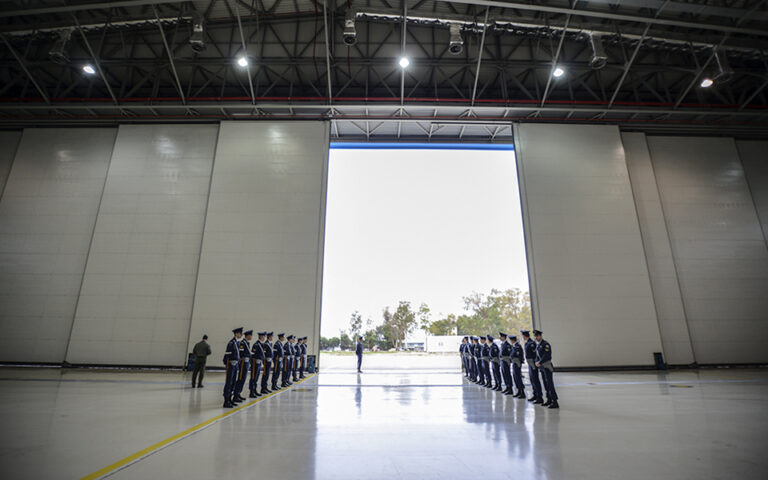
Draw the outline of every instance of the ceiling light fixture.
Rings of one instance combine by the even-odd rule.
[[[243,56],[238,58],[237,63],[240,67],[247,67],[249,63],[247,58]]]
[[[553,76],[556,78],[558,78],[564,75],[565,71],[560,67],[556,67],[554,71],[553,72]]]
[[[96,73],[96,70],[89,64],[82,66],[83,71],[87,74],[92,75]]]
[[[398,63],[399,63],[400,67],[402,68],[406,68],[409,66],[410,62],[408,58],[406,57],[401,57]]]

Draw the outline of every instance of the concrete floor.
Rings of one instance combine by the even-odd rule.
[[[552,411],[478,387],[454,372],[410,373],[399,370],[374,369],[359,376],[351,372],[328,370],[286,391],[234,413],[157,451],[150,449],[134,457],[140,459],[109,476],[116,479],[350,479],[590,479],[765,479],[768,471],[768,401],[768,370],[717,370],[633,373],[561,373],[556,375],[562,408]],[[0,373],[0,475],[4,479],[81,478],[225,412],[220,408],[222,373],[208,373],[206,389],[188,389],[187,374],[176,372],[131,372],[1,368]]]

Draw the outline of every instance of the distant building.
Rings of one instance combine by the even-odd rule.
[[[461,343],[463,336],[459,335],[452,335],[448,336],[426,336],[426,352],[430,353],[453,352],[458,352],[459,346]]]

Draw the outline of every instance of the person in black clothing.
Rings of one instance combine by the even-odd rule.
[[[272,368],[272,364],[274,356],[272,345],[272,339],[275,332],[270,332],[266,334],[266,341],[262,344],[264,351],[264,371],[262,375],[261,386],[261,394],[264,395],[269,393],[272,391],[268,388],[270,375],[273,374],[273,380],[274,376]]]
[[[363,352],[363,342],[362,344],[363,339],[362,337],[358,337],[358,339],[355,352],[357,356],[357,371],[358,373],[362,373],[361,368]]]
[[[205,368],[207,360],[207,356],[211,355],[212,351],[210,346],[207,342],[208,336],[203,334],[202,340],[193,346],[193,354],[195,358],[195,363],[192,378],[192,387],[203,388],[203,379],[205,372]]]
[[[259,396],[258,389],[258,379],[262,364],[264,363],[265,355],[263,342],[266,340],[266,332],[259,332],[257,341],[253,345],[251,355],[251,375],[249,383],[249,389],[250,391],[249,398],[255,398]]]

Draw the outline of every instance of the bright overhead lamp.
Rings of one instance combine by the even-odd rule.
[[[553,76],[556,78],[558,78],[565,74],[564,73],[566,72],[560,67],[556,67],[554,71],[553,72]]]
[[[399,63],[400,67],[402,68],[406,68],[409,66],[410,62],[408,58],[406,57],[401,57],[398,63]]]
[[[83,71],[87,74],[92,75],[96,73],[96,70],[89,64],[82,66]]]
[[[240,67],[247,67],[249,63],[247,58],[244,56],[238,58],[237,63]]]
[[[711,87],[714,83],[714,81],[710,78],[707,77],[702,80],[700,86],[703,88],[707,88]]]

